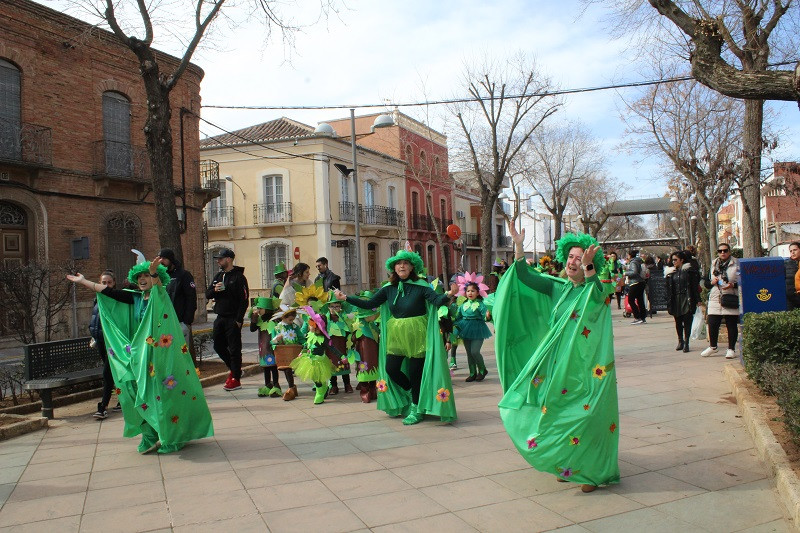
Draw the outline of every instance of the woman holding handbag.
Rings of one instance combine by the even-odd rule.
[[[712,263],[710,278],[705,281],[706,288],[710,289],[708,303],[709,347],[701,352],[702,357],[714,356],[717,352],[717,344],[721,322],[724,318],[728,334],[728,347],[725,357],[730,360],[736,357],[734,350],[738,336],[739,307],[738,278],[739,265],[737,260],[731,256],[730,246],[726,243],[720,243],[717,250],[718,256]]]

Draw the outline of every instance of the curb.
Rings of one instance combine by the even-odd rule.
[[[760,405],[752,400],[748,391],[743,385],[744,379],[739,370],[729,363],[724,368],[723,372],[731,387],[746,426],[753,439],[758,456],[767,464],[770,477],[774,480],[779,497],[795,527],[800,526],[800,480],[794,471],[785,452],[766,423],[766,415]]]
[[[8,418],[19,419],[19,421],[4,427],[0,427],[0,441],[16,437],[48,426],[48,420],[44,417],[31,418],[19,415],[11,414],[4,414],[3,417]]]

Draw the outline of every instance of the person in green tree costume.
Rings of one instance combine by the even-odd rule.
[[[158,452],[167,453],[179,450],[191,440],[214,436],[212,419],[187,345],[170,299],[164,287],[170,278],[159,256],[148,264],[141,255],[140,262],[129,271],[128,280],[137,286],[138,290],[117,290],[86,280],[82,274],[68,275],[70,281],[81,284],[98,292],[98,304],[112,371],[124,417],[123,437],[142,436],[138,449],[140,453]]]
[[[439,328],[437,311],[440,306],[447,304],[454,298],[455,290],[438,296],[430,284],[418,277],[424,270],[421,256],[408,250],[403,250],[387,260],[386,267],[390,274],[390,281],[368,299],[360,299],[336,290],[335,297],[362,309],[374,309],[380,306],[379,379],[377,383],[378,397],[378,408],[391,416],[404,415],[403,424],[410,425],[420,423],[426,414],[437,416],[444,422],[451,422],[457,417],[452,387],[444,345]]]
[[[600,282],[597,272],[601,270],[605,260],[597,241],[589,235],[567,233],[557,243],[556,260],[566,265],[567,280],[538,273],[525,262],[522,249],[524,230],[519,234],[510,222],[509,231],[515,244],[517,259],[502,279],[494,303],[493,312],[495,327],[497,363],[504,395],[499,404],[500,414],[506,430],[519,452],[537,470],[554,474],[559,480],[580,483],[584,492],[592,492],[597,486],[619,482],[618,454],[619,417],[609,293],[614,288]]]

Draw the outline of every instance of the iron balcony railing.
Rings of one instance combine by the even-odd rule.
[[[283,223],[292,221],[292,206],[291,202],[284,202],[280,203],[258,204],[253,206],[253,216],[254,224],[260,224]]]
[[[199,180],[201,188],[220,191],[219,163],[213,160],[202,160],[197,162],[198,166]]]
[[[481,247],[480,240],[480,234],[476,233],[462,233],[461,237],[467,247]]]
[[[218,207],[220,208],[207,207],[205,211],[205,217],[208,227],[219,227],[234,226],[234,207]]]
[[[401,226],[405,224],[405,219],[404,212],[396,209],[383,206],[367,206],[361,205],[359,220],[362,224],[393,226]],[[339,221],[355,221],[355,205],[351,202],[339,202]]]
[[[506,248],[511,247],[512,243],[512,240],[510,236],[498,235],[497,238],[497,246],[500,247]]]
[[[52,132],[50,128],[32,124],[4,119],[0,119],[0,160],[46,166],[50,166],[52,162]]]
[[[107,177],[140,182],[149,182],[151,177],[149,156],[145,147],[136,146],[126,143],[104,140],[94,142],[94,172],[95,176]]]

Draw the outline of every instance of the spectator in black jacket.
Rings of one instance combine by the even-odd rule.
[[[340,290],[340,276],[331,271],[328,266],[328,259],[325,257],[319,257],[316,262],[316,266],[319,272],[314,281],[321,280],[325,291],[333,290]]]
[[[235,254],[231,249],[223,248],[214,257],[217,261],[220,270],[215,276],[206,292],[207,299],[215,301],[213,311],[218,315],[214,322],[212,334],[214,349],[219,356],[230,370],[229,377],[222,389],[229,391],[241,389],[240,381],[241,377],[242,351],[241,329],[243,324],[245,314],[249,306],[249,289],[247,280],[244,275],[244,268],[233,265]]]
[[[191,329],[197,306],[196,286],[192,274],[183,268],[182,263],[176,259],[173,249],[164,248],[158,254],[163,259],[161,263],[165,266],[170,277],[170,281],[166,287],[166,291],[169,295],[184,335],[185,341],[194,355]]]
[[[787,310],[800,309],[800,242],[792,242],[789,246],[790,259],[785,260],[786,285],[787,297]]]

